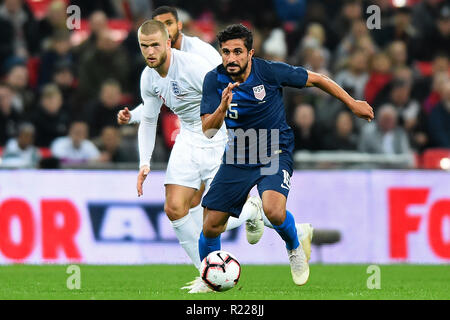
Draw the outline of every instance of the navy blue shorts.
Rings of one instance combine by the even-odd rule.
[[[245,167],[222,163],[211,184],[209,190],[203,199],[202,206],[209,209],[228,213],[238,218],[249,193],[256,184],[260,197],[264,191],[269,190],[277,191],[282,194],[287,198],[290,187],[290,179],[293,171],[292,167],[293,161],[290,153],[281,153],[279,156],[278,167],[272,165],[274,170],[269,175],[261,169],[265,167]],[[265,165],[267,171],[270,165]]]

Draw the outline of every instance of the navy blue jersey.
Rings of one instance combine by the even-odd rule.
[[[285,63],[269,61],[257,58],[252,58],[251,72],[247,80],[234,89],[232,102],[227,112],[225,119],[226,126],[229,132],[229,140],[224,157],[229,164],[229,159],[233,159],[233,164],[242,165],[260,165],[268,162],[266,158],[281,152],[292,153],[294,146],[293,130],[287,125],[285,110],[282,95],[282,86],[301,88],[305,86],[308,78],[307,72],[304,68],[289,65]],[[230,82],[234,82],[227,74],[224,67],[221,65],[206,74],[203,84],[203,92],[201,104],[201,115],[214,113],[221,101],[222,92]],[[255,163],[254,155],[258,156]],[[257,142],[253,139],[256,134]]]

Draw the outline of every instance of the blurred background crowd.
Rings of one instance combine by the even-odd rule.
[[[137,168],[137,125],[117,126],[116,113],[126,105],[131,109],[140,104],[139,84],[140,74],[145,65],[138,46],[136,31],[140,24],[151,17],[152,10],[161,5],[170,5],[179,8],[179,17],[183,24],[183,33],[201,38],[217,48],[216,33],[230,23],[242,23],[253,30],[256,56],[303,66],[310,70],[328,75],[358,100],[367,100],[375,109],[375,121],[368,123],[353,116],[341,102],[314,88],[300,90],[285,88],[284,93],[288,121],[295,133],[295,152],[332,151],[390,155],[409,154],[417,159],[429,149],[450,149],[450,2],[443,0],[266,0],[250,1],[228,0],[168,0],[106,0],[102,1],[74,0],[2,0],[0,6],[0,167],[29,167],[52,168],[81,164],[102,167],[126,163]],[[166,163],[179,125],[176,117],[164,106],[159,119],[157,142],[152,162]],[[81,10],[81,23],[78,29],[69,30],[67,8],[76,4]],[[380,10],[380,29],[370,29],[368,21],[375,12],[366,9],[375,4]],[[412,168],[420,165],[418,161],[413,161]]]

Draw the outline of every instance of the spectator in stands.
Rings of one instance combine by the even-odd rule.
[[[437,72],[433,77],[431,89],[429,92],[429,94],[423,103],[423,110],[425,114],[429,115],[435,106],[441,101],[442,97],[443,88],[445,83],[450,82],[450,77],[448,72]]]
[[[140,89],[139,84],[142,71],[146,66],[144,59],[142,59],[142,55],[139,44],[137,36],[137,31],[140,26],[146,19],[144,16],[138,16],[133,19],[133,25],[127,36],[124,40],[121,45],[124,49],[127,54],[129,63],[129,82],[131,85],[131,93],[134,98],[133,104],[139,104],[141,100],[140,99]]]
[[[303,150],[310,151],[316,151],[322,149],[323,146],[322,141],[322,132],[320,128],[315,119],[315,113],[314,109],[311,105],[307,104],[301,104],[296,107],[294,117],[294,121],[293,128],[295,140],[295,151]]]
[[[21,113],[30,111],[32,107],[34,100],[34,92],[30,89],[28,84],[29,80],[29,75],[28,70],[25,64],[19,62],[11,66],[6,76],[5,81],[10,87],[13,91],[13,104],[17,111]]]
[[[74,52],[77,57],[77,60],[80,61],[85,54],[91,50],[95,50],[96,46],[97,38],[100,33],[106,30],[109,30],[108,23],[108,18],[103,11],[94,11],[89,17],[89,25],[90,33],[87,39],[82,42],[81,44],[74,48]]]
[[[401,154],[410,153],[410,146],[407,135],[403,128],[398,125],[398,112],[394,106],[387,104],[381,107],[377,113],[376,121],[368,124],[364,127],[361,133],[358,145],[358,151],[369,153],[392,154]]]
[[[29,123],[24,123],[19,126],[18,132],[18,137],[10,139],[7,144],[3,152],[2,166],[11,167],[27,168],[31,168],[36,167],[40,159],[39,149],[34,145],[34,138],[35,130],[33,125]]]
[[[352,22],[351,28],[341,40],[339,44],[334,53],[333,61],[334,60],[332,71],[339,71],[344,67],[349,64],[349,60],[353,57],[350,56],[356,51],[361,39],[368,36],[370,37],[369,32],[366,25],[365,20],[361,19],[357,19]]]
[[[348,67],[337,74],[335,79],[336,83],[346,90],[351,96],[358,100],[363,100],[365,87],[369,77],[368,70],[368,57],[361,51],[355,51],[351,56]]]
[[[3,75],[5,66],[4,65],[8,59],[13,57],[15,53],[14,46],[14,30],[13,26],[10,21],[6,19],[0,15],[0,75]]]
[[[0,83],[0,146],[4,146],[8,139],[15,137],[18,129],[18,125],[21,119],[20,113],[13,107],[13,91],[8,85],[4,83]]]
[[[52,76],[54,72],[55,66],[59,63],[65,62],[69,64],[73,63],[73,57],[71,51],[70,33],[66,30],[62,31],[59,31],[53,34],[49,41],[49,49],[44,51],[41,56],[40,68],[39,75],[39,87],[46,84],[52,80]]]
[[[394,106],[399,112],[399,123],[403,125],[406,130],[410,129],[416,125],[418,116],[421,109],[419,103],[415,100],[411,98],[411,91],[412,85],[410,82],[401,80],[394,81],[391,89],[390,96],[387,102]]]
[[[352,27],[353,22],[357,20],[362,20],[363,16],[363,9],[362,4],[360,0],[345,0],[340,13],[334,20],[332,25],[333,29],[337,33],[340,38],[342,38],[349,32]]]
[[[110,78],[115,79],[121,84],[122,88],[127,88],[128,72],[129,68],[128,63],[127,56],[124,50],[113,40],[111,32],[108,30],[103,30],[97,36],[95,49],[86,53],[82,58],[78,66],[79,82],[79,92],[81,95],[81,99],[86,101],[96,98],[100,89],[100,87],[104,80]]]
[[[446,82],[443,86],[442,91],[442,99],[440,103],[431,111],[429,118],[429,131],[432,142],[435,147],[450,148],[450,82]]]
[[[383,88],[379,90],[375,97],[373,101],[372,107],[376,110],[377,108],[391,100],[391,93],[395,84],[408,84],[409,86],[413,85],[414,81],[413,73],[412,69],[407,66],[404,66],[394,69],[391,68],[392,72],[392,78]]]
[[[430,61],[434,56],[436,54],[441,51],[448,52],[450,44],[450,6],[447,1],[433,0],[425,0],[414,7],[413,22],[417,27],[417,29],[420,33],[420,38],[416,47],[415,57],[420,60]]]
[[[397,80],[393,81],[389,99],[385,102],[395,107],[398,112],[398,124],[404,128],[408,136],[411,147],[417,151],[421,151],[428,145],[428,137],[426,133],[426,116],[421,108],[419,102],[411,97],[412,84],[410,81],[397,79]]]
[[[26,58],[33,54],[38,52],[40,48],[39,43],[38,31],[37,24],[32,14],[27,7],[23,0],[4,0],[0,7],[0,17],[5,21],[9,22],[10,26],[7,31],[10,31],[12,26],[13,44],[13,55]]]
[[[314,72],[321,73],[328,75],[330,75],[331,74],[327,67],[326,59],[324,55],[324,52],[319,48],[314,47],[310,49],[305,57],[303,65],[305,68]]]
[[[101,133],[102,129],[107,126],[117,126],[117,122],[116,120],[117,114],[121,109],[121,99],[122,93],[120,83],[112,79],[104,81],[101,87],[99,98],[89,105],[86,111],[86,118],[88,121],[90,128],[90,136],[93,138],[98,137]]]
[[[421,1],[413,7],[412,20],[417,30],[424,34],[428,34],[433,28],[435,22],[439,14],[441,8],[444,2],[445,1],[439,0],[424,0]]]
[[[428,74],[427,70],[423,70],[420,76],[416,80],[413,88],[413,92],[414,96],[417,100],[423,104],[425,103],[425,99],[429,98],[430,93],[435,90],[434,84],[437,80],[436,78],[443,74],[450,76],[450,65],[448,55],[449,54],[444,52],[440,52],[434,56],[431,62],[431,74]],[[425,107],[426,112],[429,113],[429,107]],[[434,101],[435,104],[438,101]]]
[[[131,154],[127,151],[121,146],[121,135],[119,129],[112,126],[108,126],[103,128],[100,138],[99,147],[98,147],[101,153],[101,160],[105,162],[119,163],[120,162],[133,162],[137,161],[137,154]]]
[[[36,131],[36,145],[40,147],[49,147],[52,141],[56,138],[65,135],[67,131],[69,120],[69,116],[67,112],[63,107],[63,100],[61,92],[55,84],[49,84],[43,87],[39,105],[31,117],[31,121],[35,125]]]
[[[307,0],[292,1],[290,0],[273,0],[273,4],[277,14],[281,21],[286,22],[294,22],[298,21],[302,19],[305,13],[307,4]]]
[[[262,46],[264,59],[277,61],[286,62],[287,54],[287,44],[285,39],[285,35],[284,31],[280,28],[274,28],[268,38],[264,42]]]
[[[324,67],[327,67],[329,63],[331,54],[329,50],[325,47],[326,37],[326,33],[324,28],[321,24],[317,23],[310,23],[307,28],[306,33],[301,42],[296,54],[297,60],[295,63],[300,65],[304,65],[306,61],[309,61],[313,52],[318,50],[320,51],[320,55],[323,59],[323,63]]]
[[[342,110],[337,114],[336,118],[335,127],[333,133],[325,136],[324,141],[324,149],[330,150],[334,150],[357,151],[357,137],[354,132],[354,128],[352,116],[350,112],[346,110]]]
[[[361,51],[365,54],[369,61],[378,51],[379,53],[379,49],[376,44],[373,40],[369,33],[368,35],[364,35],[357,40],[355,47],[355,51]]]
[[[391,68],[391,62],[386,53],[380,52],[373,56],[370,62],[370,73],[369,78],[366,84],[364,91],[365,100],[371,105],[378,94],[390,81],[392,79]]]
[[[286,87],[283,91],[283,95],[285,99],[285,104],[287,107],[287,117],[292,120],[296,105],[303,103],[312,104],[315,108],[315,116],[316,120],[325,126],[329,126],[331,127],[334,120],[333,112],[338,112],[338,106],[335,110],[330,104],[330,102],[333,98],[321,89],[312,87],[299,93],[297,89]],[[305,52],[305,61],[303,65],[306,69],[329,76],[331,77],[331,73],[326,67],[326,61],[323,50],[318,47],[310,47]]]
[[[411,21],[411,8],[408,6],[404,6],[395,8],[393,17],[385,24],[379,29],[373,29],[372,32],[374,38],[378,45],[383,48],[391,42],[397,40],[399,40],[405,43],[409,49],[413,47],[411,46],[413,42],[417,36],[417,32]]]
[[[46,14],[44,18],[38,21],[39,35],[41,46],[45,48],[47,44],[46,43],[54,35],[63,31],[68,32],[66,21],[68,16],[66,11],[67,9],[66,1],[62,0],[52,0],[47,9]]]
[[[75,102],[76,94],[77,89],[75,76],[73,70],[73,64],[68,61],[60,61],[55,64],[53,73],[52,78],[52,82],[57,85],[62,94],[63,98],[63,104],[66,108],[70,114],[70,118],[76,118],[83,110],[82,106],[80,106]]]
[[[53,155],[64,163],[69,164],[75,164],[94,161],[98,161],[100,158],[100,153],[96,146],[92,142],[88,140],[89,130],[87,123],[79,121],[75,121],[70,125],[69,134],[68,136],[60,137],[54,140],[51,145],[51,151]]]
[[[402,41],[401,40],[397,40],[392,42],[388,45],[387,52],[391,61],[393,70],[394,69],[402,67],[409,65],[408,64],[408,52],[406,44]]]

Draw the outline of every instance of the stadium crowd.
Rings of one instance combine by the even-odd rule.
[[[375,108],[375,121],[367,123],[352,116],[342,103],[314,88],[300,90],[287,88],[284,92],[288,121],[295,132],[295,151],[343,150],[387,154],[420,153],[432,147],[450,148],[450,2],[444,0],[402,1],[380,0],[274,0],[246,1],[230,0],[208,1],[198,0],[184,1],[138,0],[80,1],[58,0],[48,1],[2,0],[0,4],[0,142],[1,166],[36,167],[58,167],[59,163],[101,163],[137,162],[137,129],[136,125],[118,126],[116,113],[126,105],[131,109],[140,103],[139,78],[145,63],[140,53],[136,32],[139,25],[151,16],[152,10],[161,5],[172,5],[178,7],[184,34],[197,36],[217,47],[215,34],[226,25],[239,22],[249,26],[253,32],[256,56],[303,66],[310,70],[328,75],[357,99],[366,100]],[[159,121],[157,143],[152,161],[167,161],[177,129],[177,118],[163,106]],[[80,6],[82,22],[80,29],[68,30],[66,7],[73,4]],[[370,29],[368,20],[374,12],[366,12],[370,4],[380,7],[380,28]],[[37,7],[36,2],[46,5],[44,10]]]

